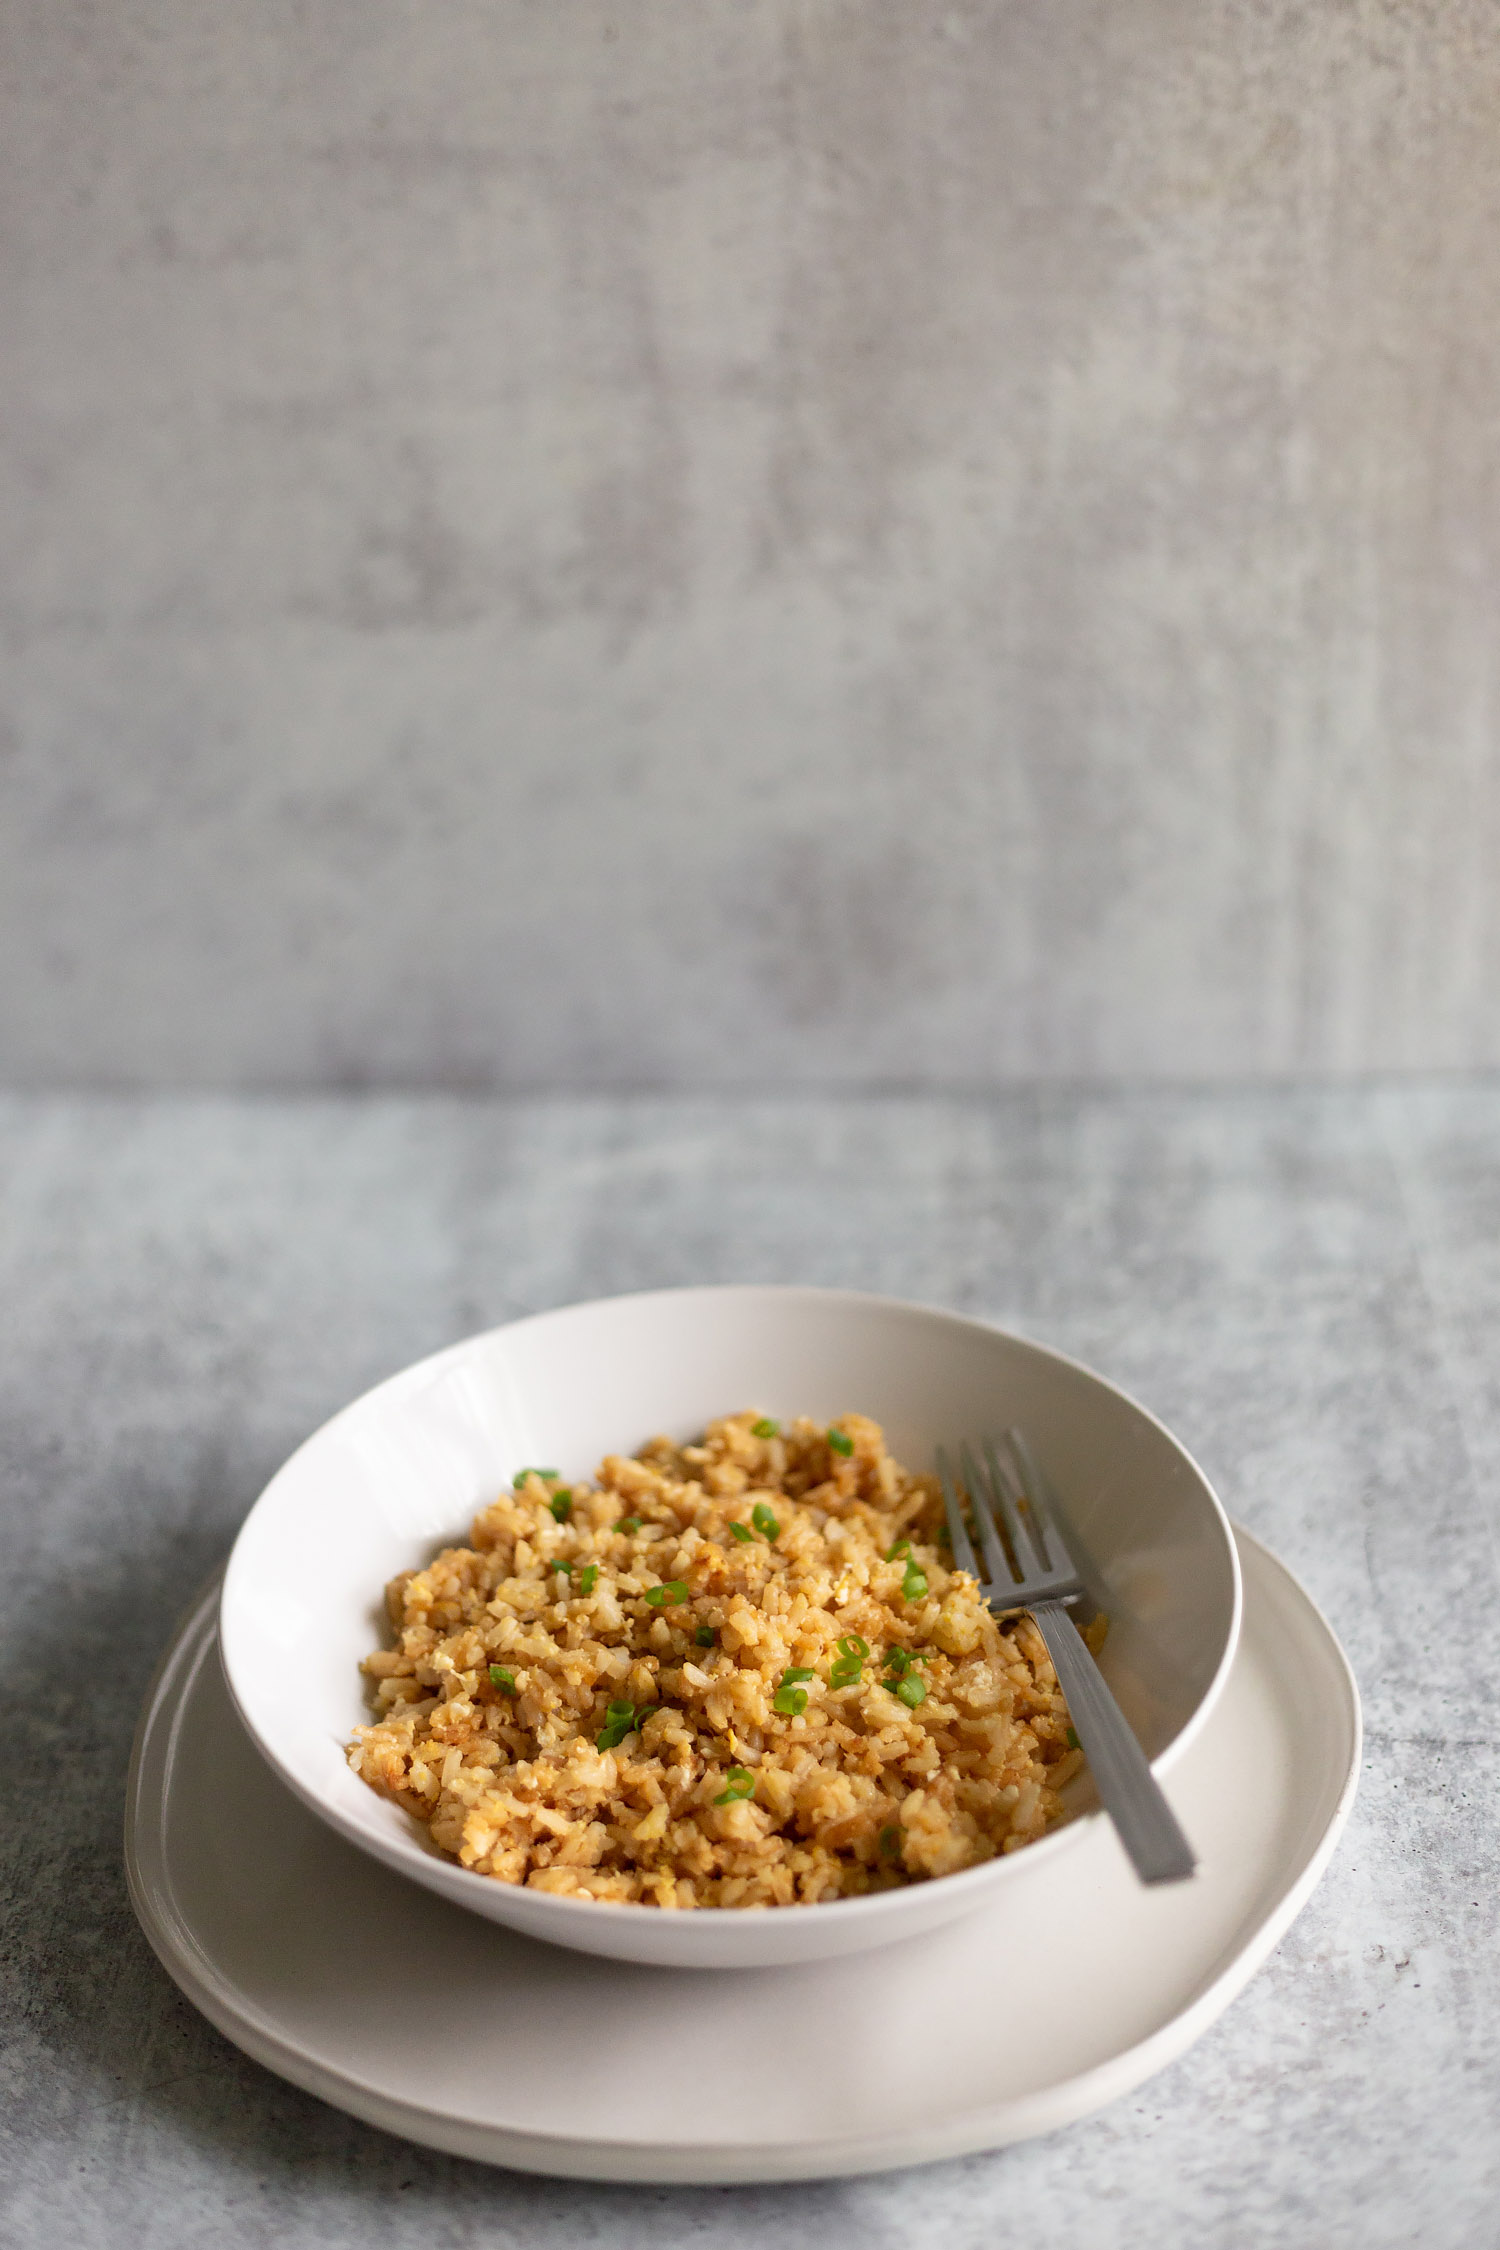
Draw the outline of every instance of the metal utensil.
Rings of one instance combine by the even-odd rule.
[[[1183,1880],[1195,1872],[1196,1858],[1139,1745],[1066,1607],[1086,1592],[1047,1500],[1044,1480],[1022,1434],[1013,1428],[1006,1436],[1007,1464],[991,1439],[981,1441],[982,1462],[967,1441],[959,1447],[959,1472],[986,1565],[979,1567],[953,1468],[942,1449],[937,1459],[955,1566],[974,1575],[992,1612],[998,1616],[1025,1610],[1033,1619],[1046,1645],[1102,1802],[1141,1881],[1151,1884]]]

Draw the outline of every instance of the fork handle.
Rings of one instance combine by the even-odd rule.
[[[1059,1602],[1042,1602],[1030,1610],[1045,1643],[1102,1802],[1141,1881],[1150,1884],[1179,1881],[1194,1875],[1197,1860],[1133,1733],[1066,1608]]]

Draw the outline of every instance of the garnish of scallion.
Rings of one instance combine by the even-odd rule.
[[[634,1516],[627,1516],[618,1520],[613,1527],[614,1531],[629,1535],[633,1535],[641,1530],[641,1518]]]
[[[751,1434],[758,1439],[767,1440],[777,1437],[780,1433],[780,1423],[769,1417],[760,1419],[752,1425]]]
[[[1068,1726],[1065,1737],[1068,1748],[1075,1751],[1081,1748],[1080,1739],[1074,1727]]]
[[[491,1685],[506,1696],[514,1698],[518,1692],[514,1674],[509,1668],[496,1664],[491,1664],[488,1668],[488,1675]]]
[[[616,1749],[628,1733],[634,1730],[650,1716],[652,1707],[648,1707],[637,1714],[636,1706],[628,1702],[611,1702],[607,1707],[605,1724],[596,1738],[596,1745],[601,1751]]]
[[[773,1542],[779,1537],[780,1527],[779,1522],[768,1505],[762,1501],[752,1508],[752,1524],[768,1541]]]
[[[716,1630],[709,1625],[702,1625],[697,1628],[694,1637],[696,1645],[702,1648],[712,1648],[716,1642]]]
[[[687,1583],[681,1580],[676,1580],[647,1589],[645,1595],[647,1603],[655,1607],[679,1603],[688,1599],[689,1589]]]
[[[715,1806],[722,1806],[753,1798],[755,1784],[754,1777],[745,1767],[733,1766],[726,1771],[724,1791],[713,1800]]]
[[[572,1511],[573,1503],[571,1490],[564,1489],[552,1495],[549,1504],[550,1511],[555,1521],[562,1523],[568,1520]]]
[[[854,1442],[843,1431],[830,1427],[826,1433],[827,1442],[833,1451],[846,1458],[852,1455],[854,1450]]]
[[[830,1685],[836,1689],[860,1684],[862,1676],[862,1663],[870,1654],[869,1644],[857,1633],[841,1636],[836,1645],[837,1655],[830,1671]]]
[[[582,1569],[579,1575],[579,1593],[585,1597],[591,1594],[599,1576],[599,1565],[589,1564]]]
[[[740,1543],[752,1543],[754,1535],[749,1527],[740,1521],[731,1521],[727,1527],[735,1540]]]
[[[928,1593],[928,1582],[925,1572],[914,1562],[908,1562],[904,1575],[901,1592],[906,1601],[916,1601]]]
[[[913,1672],[898,1681],[894,1693],[908,1708],[915,1709],[926,1700],[928,1692],[926,1684]]]

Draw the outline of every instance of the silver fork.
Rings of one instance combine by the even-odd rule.
[[[990,1439],[982,1441],[983,1465],[966,1441],[959,1449],[960,1472],[979,1535],[986,1571],[978,1566],[948,1455],[939,1449],[937,1460],[955,1565],[978,1579],[990,1610],[998,1616],[1025,1610],[1033,1618],[1046,1645],[1102,1802],[1141,1881],[1151,1884],[1183,1880],[1195,1872],[1196,1858],[1137,1741],[1065,1606],[1086,1591],[1046,1500],[1043,1480],[1025,1439],[1013,1428],[1005,1440],[1015,1471],[1003,1466]]]

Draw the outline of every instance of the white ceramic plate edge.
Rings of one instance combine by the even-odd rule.
[[[169,1975],[222,2034],[271,2071],[336,2106],[398,2136],[469,2158],[553,2176],[656,2184],[730,2184],[847,2176],[932,2162],[1025,2139],[1075,2121],[1123,2095],[1182,2054],[1242,1991],[1306,1903],[1337,1845],[1356,1792],[1363,1736],[1357,1687],[1337,1637],[1291,1571],[1238,1525],[1234,1535],[1284,1580],[1321,1629],[1344,1695],[1345,1759],[1343,1781],[1321,1834],[1293,1880],[1233,1957],[1167,2024],[1103,2064],[995,2107],[958,2113],[910,2134],[786,2144],[625,2143],[532,2133],[395,2099],[355,2076],[312,2061],[281,2035],[260,2009],[221,1979],[177,1910],[162,1855],[143,1848],[142,1808],[164,1799],[178,1720],[201,1664],[214,1659],[217,1584],[207,1589],[183,1620],[143,1705],[127,1784],[125,1860],[130,1897],[145,1934]],[[154,1721],[170,1696],[173,1716],[164,1734]]]

